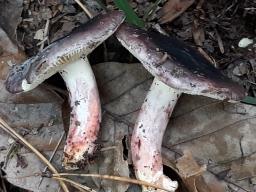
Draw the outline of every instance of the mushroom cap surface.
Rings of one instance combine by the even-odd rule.
[[[6,81],[6,88],[9,92],[14,93],[22,92],[31,90],[37,86],[45,80],[56,73],[67,65],[71,62],[89,54],[99,45],[115,32],[119,25],[124,21],[125,17],[123,13],[119,11],[112,11],[105,14],[100,14],[87,22],[73,31],[68,35],[54,42],[37,54],[23,63],[19,65],[15,65],[10,71]]]
[[[129,50],[144,66],[152,75],[171,87],[179,90],[182,92],[195,95],[202,95],[217,99],[238,101],[244,98],[246,94],[244,88],[222,75],[220,71],[210,64],[197,50],[174,38],[166,36],[154,31],[149,32],[127,24],[122,24],[118,30],[116,35],[121,44]]]

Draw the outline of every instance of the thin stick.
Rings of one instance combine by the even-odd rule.
[[[50,20],[48,18],[45,25],[43,36],[44,38],[42,41],[42,43],[40,47],[40,52],[44,47],[45,41],[49,40],[48,39],[48,35],[49,29]]]
[[[57,175],[58,175],[58,171],[55,168],[41,153],[28,142],[20,135],[13,129],[1,118],[0,119],[0,126],[2,129],[8,133],[11,133],[12,136],[20,141],[28,148],[33,152],[34,152],[37,157],[48,166],[51,171]],[[60,181],[60,184],[64,192],[69,192],[69,191],[66,185],[63,181]]]
[[[89,18],[93,18],[93,16],[89,10],[79,1],[81,0],[74,0],[84,11],[88,16]]]
[[[65,181],[71,184],[78,189],[82,189],[86,191],[92,192],[96,192],[96,191],[88,187],[74,181],[70,179],[56,176],[54,176],[51,178],[58,180]]]
[[[107,175],[93,174],[85,174],[67,173],[59,173],[59,176],[73,176],[90,177],[99,178],[109,180],[115,181],[119,181],[127,183],[138,184],[136,185],[141,185],[154,188],[159,189],[166,191],[171,192],[171,191],[160,186],[143,181],[129,178],[130,177],[123,177]],[[55,174],[52,174],[53,177],[59,177]]]
[[[58,149],[61,142],[62,141],[65,134],[65,132],[63,132],[56,146],[55,147],[54,151],[52,153],[50,159],[49,157],[49,162],[51,162],[55,154]],[[44,178],[42,177],[41,176],[38,187],[39,188]],[[48,166],[45,166],[44,170],[43,171],[44,174],[47,170],[48,168]]]

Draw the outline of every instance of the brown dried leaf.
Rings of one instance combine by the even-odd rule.
[[[0,26],[0,79],[4,80],[5,79],[8,72],[9,68],[11,65],[19,63],[25,60],[26,57],[24,53],[20,50],[18,48],[11,40],[2,28]]]
[[[224,54],[225,51],[224,48],[223,42],[221,37],[218,31],[217,30],[216,28],[215,30],[215,34],[217,38],[218,45],[221,53]]]
[[[193,38],[196,44],[196,45],[201,46],[202,46],[205,39],[205,33],[203,27],[200,25],[198,20],[196,19],[194,19],[192,29]]]
[[[0,48],[4,48],[0,55],[0,87],[1,91],[0,96],[0,116],[12,127],[21,134],[36,148],[49,156],[55,147],[64,130],[63,129],[61,111],[61,107],[62,99],[42,85],[30,92],[15,95],[6,91],[4,82],[10,66],[9,65],[22,62],[26,57],[24,53],[18,49],[16,45],[11,41],[4,31],[0,27]],[[5,165],[4,170],[9,182],[19,187],[34,191],[45,191],[53,192],[58,190],[58,182],[50,179],[45,179],[39,187],[40,177],[33,176],[34,173],[38,173],[43,170],[44,164],[32,153],[23,147],[12,153],[12,148],[13,140],[10,135],[6,133],[1,129],[0,132],[0,145],[3,150],[0,151],[0,162],[4,162]],[[57,154],[59,165],[61,165],[61,152],[58,152],[59,156]]]
[[[203,27],[202,24],[203,23],[202,18],[205,18],[205,13],[203,9],[202,10],[202,6],[204,2],[204,0],[200,0],[197,4],[195,11],[194,9],[194,13],[192,29],[193,38],[196,44],[197,45],[202,47],[205,40],[205,32]]]
[[[178,152],[186,149],[191,151],[195,157],[203,163],[207,164],[208,170],[217,175],[221,174],[222,172],[226,171],[225,175],[221,176],[221,179],[226,179],[230,182],[227,184],[234,183],[241,187],[245,187],[247,190],[251,190],[253,186],[249,184],[246,180],[238,184],[235,179],[234,172],[230,171],[232,164],[234,160],[248,159],[251,155],[255,153],[255,147],[256,143],[255,138],[256,133],[254,128],[256,118],[255,107],[239,103],[235,104],[228,103],[217,101],[203,97],[195,97],[183,96],[176,107],[176,110],[166,132],[164,140],[164,146],[166,146],[170,149]],[[252,175],[256,173],[254,169],[248,175]],[[245,170],[246,166],[242,166],[241,170]],[[246,165],[244,160],[241,165]],[[252,161],[251,166],[255,165]],[[186,105],[182,104],[180,103],[186,103]]]
[[[163,7],[160,11],[159,14],[159,22],[162,24],[173,21],[176,18],[180,15],[188,8],[194,3],[194,0],[169,0]]]
[[[178,172],[189,191],[193,192],[197,192],[200,190],[197,190],[199,186],[199,188],[205,188],[208,190],[202,190],[205,191],[209,191],[208,187],[207,186],[204,182],[202,176],[202,174],[206,171],[206,167],[205,165],[201,166],[199,166],[197,162],[194,159],[191,152],[187,150],[185,150],[183,156],[177,160],[177,164],[176,165],[178,169]]]
[[[203,180],[208,187],[209,189],[209,191],[214,192],[224,192],[228,191],[226,189],[228,188],[226,183],[223,181],[218,180],[214,175],[209,172],[205,172],[203,175]],[[197,186],[202,186],[201,184],[197,184]],[[202,191],[200,190],[199,190],[200,192]]]
[[[55,180],[48,178],[44,178],[40,186],[39,185],[40,180],[41,178],[40,176],[36,176],[35,173],[39,173],[44,169],[45,165],[39,160],[35,154],[28,152],[30,153],[24,153],[23,156],[28,164],[29,165],[25,168],[19,167],[16,166],[17,162],[17,156],[15,156],[8,161],[8,165],[6,169],[4,170],[7,174],[7,180],[11,183],[17,186],[31,191],[40,192],[54,192],[58,191],[59,185]],[[62,151],[58,151],[55,155],[53,162],[54,166],[60,169],[60,166],[56,166],[57,165],[61,165],[62,157]],[[49,160],[50,157],[52,152],[51,151],[47,152],[48,151],[44,152],[44,154]]]
[[[231,164],[230,161],[241,158],[241,145],[245,156],[255,153],[254,152],[256,143],[255,138],[256,133],[254,128],[256,115],[255,111],[255,107],[239,103],[235,104],[223,102],[199,96],[184,95],[179,100],[171,119],[165,134],[163,145],[169,147],[168,153],[178,152],[172,156],[173,162],[169,165],[173,165],[178,155],[186,149],[192,152],[193,156],[203,164],[207,164],[210,171],[217,175],[220,170],[230,169]],[[151,83],[150,75],[138,64],[103,63],[96,65],[94,69],[102,98],[103,101],[104,113],[112,117],[115,121],[122,122],[129,131],[130,135],[139,109],[143,101]],[[216,179],[205,179],[206,185],[213,191],[224,191],[225,183],[220,182]],[[122,132],[123,128],[118,126],[118,131]],[[196,185],[198,191],[199,185],[203,188],[201,183]],[[195,182],[202,183],[200,179]],[[103,121],[107,117],[103,115]],[[216,182],[211,185],[211,181]],[[230,186],[230,182],[225,184]],[[170,160],[171,156],[167,156]],[[241,135],[243,138],[241,142]],[[231,180],[235,183],[237,181]]]
[[[230,174],[234,180],[243,180],[248,179],[254,177],[255,177],[255,168],[256,154],[252,154],[252,155],[244,159],[238,160],[231,163],[231,167]]]
[[[163,146],[167,146],[169,149],[164,148],[163,153],[169,153],[164,155],[171,161],[169,164],[175,166],[176,158],[182,151],[188,149],[201,164],[207,164],[210,171],[215,175],[224,170],[229,170],[226,175],[231,174],[231,181],[243,186],[243,182],[237,181],[234,179],[241,178],[247,175],[246,161],[242,161],[242,166],[238,168],[230,163],[237,159],[241,158],[241,146],[245,160],[254,153],[256,142],[255,119],[256,115],[254,107],[239,103],[235,104],[227,103],[218,101],[204,97],[183,95],[179,101],[171,118],[164,139]],[[128,168],[129,153],[127,160],[123,159],[122,139],[126,136],[128,142],[131,135],[134,122],[138,111],[152,82],[152,78],[140,64],[125,64],[112,62],[114,63],[104,63],[98,64],[93,67],[97,81],[103,105],[103,111],[101,128],[99,142],[104,149],[110,149],[98,152],[98,157],[93,164],[87,166],[85,172],[88,170],[93,173],[102,173],[113,174],[123,176],[129,175]],[[210,191],[219,192],[223,192],[226,185],[230,186],[230,183],[219,182],[213,175],[209,176],[209,172],[205,172],[202,176],[198,177],[190,182],[192,186],[191,190],[196,190],[200,192],[204,192],[208,187]],[[100,181],[87,178],[75,178],[77,181],[99,189],[103,187],[106,190],[123,191],[128,187],[120,183]],[[35,158],[32,154],[28,153],[25,157],[28,162],[33,162]],[[198,169],[192,169],[192,174],[184,174],[194,178]],[[34,162],[35,170],[44,166],[38,162]],[[250,162],[250,167],[254,167],[255,163],[252,158]],[[251,170],[250,175],[256,174],[254,170]],[[13,162],[13,173],[16,165]],[[56,163],[61,166],[60,159]],[[46,184],[53,181],[45,180]],[[38,148],[43,147],[37,143]],[[31,134],[25,137],[33,137]],[[16,162],[15,158],[10,160]]]
[[[203,172],[206,171],[206,167],[205,165],[201,166],[199,166],[197,162],[194,159],[191,152],[187,150],[185,150],[183,156],[177,160],[177,164],[176,165],[179,171],[179,173],[182,177],[182,178],[186,179],[191,177],[195,177],[201,175],[202,175]]]
[[[0,1],[0,27],[2,27],[6,32],[11,39],[12,41],[16,41],[16,29],[18,25],[21,21],[21,15],[23,8],[23,0],[3,0],[5,1]]]
[[[4,119],[21,134],[24,135],[24,138],[40,151],[47,155],[49,157],[56,145],[63,132],[63,128],[61,116],[61,108],[60,103],[36,104],[29,105],[27,104],[10,104],[2,103],[0,115]],[[7,166],[4,170],[7,176],[7,180],[13,184],[22,188],[34,191],[57,191],[59,183],[50,179],[46,179],[40,187],[39,186],[40,177],[36,177],[32,174],[40,173],[45,165],[32,153],[23,147],[16,152],[14,156],[9,156],[11,151],[10,151],[12,144],[10,141],[11,136],[0,129],[0,146],[7,149],[0,151],[0,162],[4,162]],[[61,146],[59,154],[53,162],[61,165],[61,160],[62,148]],[[24,167],[24,161],[28,165]],[[18,157],[23,157],[22,159]],[[17,164],[22,166],[17,166]]]

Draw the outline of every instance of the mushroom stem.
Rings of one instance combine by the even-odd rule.
[[[151,183],[158,184],[164,188],[168,189],[171,191],[175,191],[178,185],[177,181],[173,181],[169,178],[163,174],[163,169],[161,153],[161,147],[164,133],[168,123],[169,119],[178,99],[181,94],[181,92],[168,86],[155,78],[141,108],[137,119],[135,125],[131,141],[132,158],[137,178]],[[149,191],[144,188],[143,191]]]
[[[92,70],[88,60],[85,57],[84,59],[80,59],[68,65],[60,72],[65,82],[70,95],[70,103],[71,109],[70,122],[70,126],[67,138],[66,145],[64,149],[64,159],[63,163],[66,169],[77,168],[75,167],[71,167],[81,160],[86,161],[85,157],[88,158],[93,155],[96,147],[95,141],[96,141],[99,130],[99,126],[101,119],[101,109],[99,95],[95,78]]]

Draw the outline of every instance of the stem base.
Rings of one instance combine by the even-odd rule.
[[[135,171],[137,178],[148,182],[161,185],[162,187],[170,190],[174,192],[178,185],[176,181],[173,181],[169,178],[163,174],[163,169],[161,153],[161,148],[163,136],[171,114],[181,93],[176,90],[171,88],[155,78],[152,84],[144,102],[139,113],[137,120],[135,124],[131,141],[132,157]],[[149,191],[147,188],[142,191]],[[150,191],[156,191],[155,189]]]
[[[95,78],[93,72],[89,63],[87,59],[81,59],[74,62],[65,67],[63,71],[60,72],[65,82],[70,95],[70,105],[72,110],[70,116],[70,126],[65,148],[64,149],[64,163],[65,168],[69,169],[73,168],[77,168],[77,162],[86,163],[93,155],[96,149],[95,140],[96,142],[99,130],[101,118],[101,109],[99,95]]]

